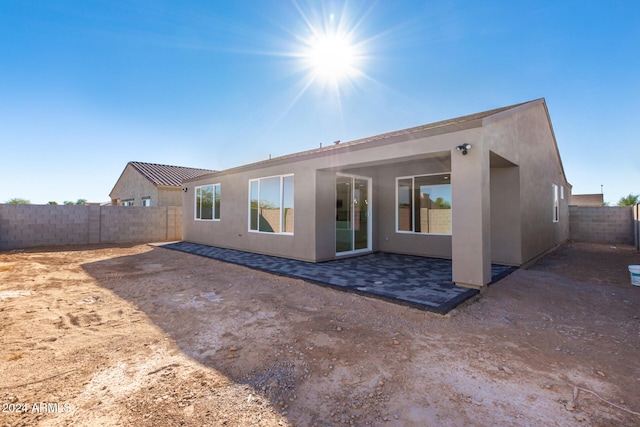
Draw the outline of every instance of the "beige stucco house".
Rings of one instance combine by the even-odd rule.
[[[491,262],[518,266],[533,260],[569,238],[568,203],[571,187],[565,176],[545,100],[538,100],[271,159],[185,180],[183,184],[183,235],[185,241],[316,262],[379,251],[452,259],[453,281],[462,286],[480,288],[491,281]]]
[[[213,170],[191,168],[178,166],[165,165],[132,161],[128,163],[116,183],[109,196],[113,206],[182,206],[182,180],[192,178],[214,172]]]
[[[604,203],[603,194],[572,194],[570,201],[570,206],[578,206],[599,207],[603,207]]]

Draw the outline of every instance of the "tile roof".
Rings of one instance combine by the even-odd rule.
[[[127,164],[130,165],[156,186],[171,186],[178,187],[182,186],[182,181],[188,179],[195,178],[199,176],[215,172],[217,171],[212,170],[176,166],[132,161]]]

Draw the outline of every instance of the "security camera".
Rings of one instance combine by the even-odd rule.
[[[465,143],[456,147],[457,150],[462,152],[463,155],[467,155],[468,154],[468,150],[471,148],[471,144],[467,143]]]

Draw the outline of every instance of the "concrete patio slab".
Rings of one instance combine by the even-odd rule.
[[[186,242],[177,242],[164,245],[160,247],[194,254],[275,274],[296,278],[350,292],[383,299],[392,302],[407,305],[420,309],[444,314],[478,293],[478,290],[459,287],[452,282],[452,260],[385,253],[381,252],[318,263],[314,263]],[[516,270],[516,267],[493,264],[492,269],[492,283],[497,281]]]

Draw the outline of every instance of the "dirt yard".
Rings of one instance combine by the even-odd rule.
[[[230,426],[491,426],[640,426],[640,287],[631,286],[627,265],[640,263],[640,253],[628,248],[569,243],[528,270],[519,270],[490,288],[480,296],[445,317],[175,251],[150,246],[43,249],[0,253],[0,425],[85,426],[145,425]]]

